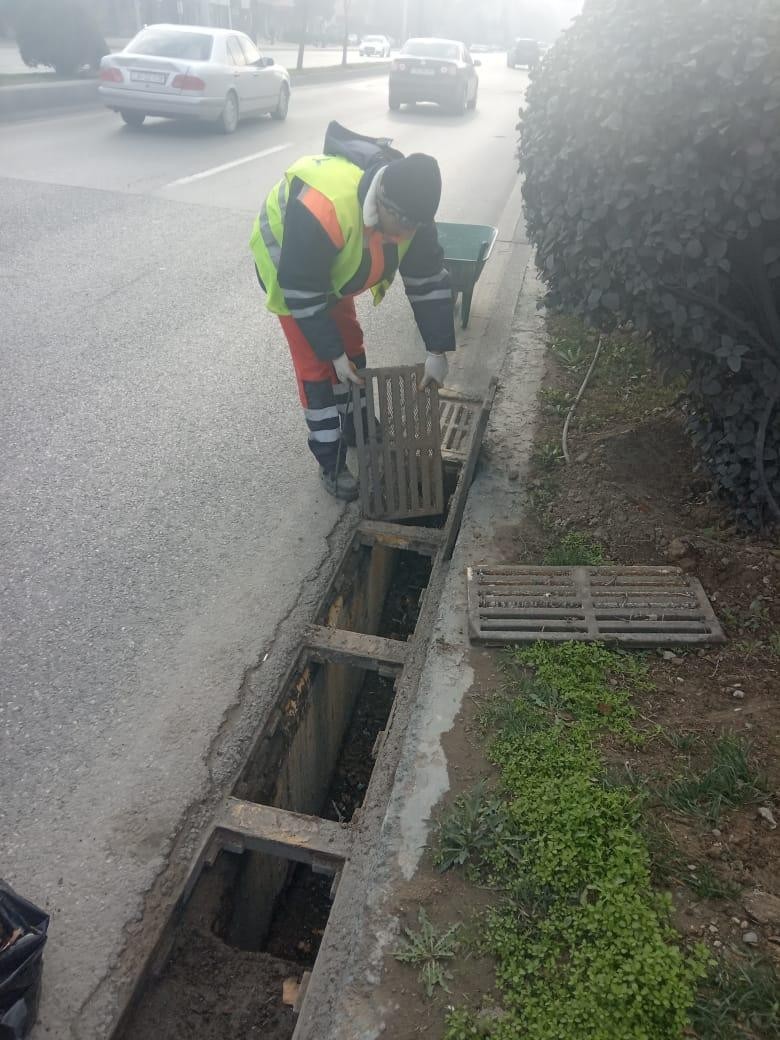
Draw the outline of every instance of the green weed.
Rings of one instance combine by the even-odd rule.
[[[572,531],[566,534],[558,543],[547,551],[544,558],[545,565],[553,566],[600,566],[609,563],[602,546],[588,538],[584,533]]]
[[[531,457],[532,463],[537,470],[548,471],[554,469],[565,459],[559,442],[554,441],[539,444],[534,447]]]
[[[740,737],[726,734],[720,737],[714,747],[712,763],[706,771],[698,775],[680,777],[671,782],[661,794],[664,804],[677,811],[697,815],[704,815],[710,822],[716,823],[722,810],[760,801],[767,792],[767,779],[751,764],[748,744]]]
[[[497,843],[504,844],[507,858],[517,854],[519,843],[516,836],[508,832],[506,815],[502,801],[497,797],[488,793],[484,784],[479,784],[472,791],[457,798],[449,809],[445,811],[437,825],[436,844],[434,863],[443,872],[455,867],[468,866],[477,875],[488,851]]]
[[[700,947],[686,953],[670,921],[670,901],[653,891],[651,855],[642,832],[637,793],[645,786],[630,770],[610,779],[594,741],[606,729],[631,738],[631,693],[648,685],[645,662],[596,644],[568,643],[554,646],[543,643],[505,654],[506,689],[485,709],[483,722],[492,728],[489,756],[498,769],[506,816],[506,833],[518,836],[522,857],[508,857],[498,841],[483,852],[488,868],[506,893],[504,902],[486,913],[480,946],[497,960],[496,977],[502,996],[502,1007],[488,1016],[454,1008],[447,1017],[445,1040],[484,1036],[494,1040],[579,1040],[587,1035],[612,1040],[665,1040],[683,1034],[699,981],[707,972],[707,953]]]
[[[532,666],[535,670],[535,682],[540,688],[554,691],[559,703],[578,720],[598,729],[610,729],[625,736],[633,742],[641,742],[643,738],[630,724],[635,714],[630,702],[632,692],[648,688],[647,669],[645,662],[622,652],[610,650],[599,643],[584,643],[573,641],[558,645],[542,642],[510,651],[509,655],[516,665]]]
[[[543,411],[547,414],[559,416],[565,416],[570,409],[573,401],[573,395],[567,391],[552,387],[546,387],[539,390],[539,397],[542,404]]]
[[[563,339],[553,345],[552,351],[559,364],[564,368],[571,371],[576,371],[582,368],[586,361],[590,361],[592,354],[587,345],[580,341]]]
[[[771,653],[775,658],[780,658],[780,633],[776,632],[773,632],[768,639],[768,646]]]
[[[701,739],[697,733],[689,731],[683,731],[667,730],[662,733],[663,738],[666,743],[677,752],[684,753],[690,753],[701,744]]]
[[[420,908],[418,912],[419,932],[404,927],[404,936],[399,947],[393,951],[394,958],[400,962],[419,968],[418,977],[428,998],[432,997],[437,985],[449,992],[448,980],[452,978],[451,972],[445,968],[445,962],[451,961],[457,953],[459,944],[456,937],[461,925],[455,925],[442,932],[438,932],[429,919],[424,909]]]

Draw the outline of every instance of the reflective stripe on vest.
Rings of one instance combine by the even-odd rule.
[[[267,292],[266,308],[279,315],[289,315],[284,294],[277,283],[290,183],[296,178],[313,190],[313,198],[304,197],[304,203],[320,219],[320,209],[324,218],[323,228],[339,250],[331,265],[329,292],[338,299],[343,289],[355,277],[363,260],[364,247],[369,248],[369,232],[364,228],[358,190],[363,170],[343,158],[330,156],[305,157],[286,170],[285,177],[271,191],[255,220],[250,245],[258,271]],[[371,249],[371,275],[365,288],[371,288],[376,306],[384,298],[393,278],[383,280],[372,286],[370,282],[381,277],[384,270],[384,250]],[[403,242],[398,247],[399,265],[412,241]],[[327,211],[317,201],[316,192],[331,204]],[[377,261],[382,251],[382,264]]]

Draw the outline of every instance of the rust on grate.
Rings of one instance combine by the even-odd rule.
[[[615,644],[645,646],[721,643],[726,638],[700,582],[674,567],[573,566],[555,567],[512,565],[484,565],[467,568],[469,624],[472,640],[493,645],[541,640],[552,641],[601,641]]]
[[[465,462],[470,444],[470,437],[481,403],[461,396],[451,391],[444,390],[439,393],[440,406],[441,446],[442,456],[445,461]]]
[[[364,370],[361,374],[365,378],[366,423],[355,421],[361,502],[363,515],[372,519],[400,519],[437,515],[443,512],[443,480],[438,392],[435,383],[422,390],[423,365]],[[353,407],[358,417],[360,407],[360,388],[353,384]]]

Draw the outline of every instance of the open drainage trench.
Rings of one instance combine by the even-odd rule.
[[[142,980],[133,1005],[114,1035],[114,1040],[192,1040],[262,1037],[266,1040],[289,1040],[295,1028],[300,1002],[295,997],[298,982],[304,984],[317,956],[338,880],[338,863],[324,859],[298,863],[284,857],[284,842],[271,852],[227,840],[201,872],[170,931],[173,945],[158,974]],[[232,792],[236,799],[317,817],[338,828],[361,806],[392,711],[398,667],[367,670],[303,650]],[[404,642],[413,635],[433,564],[434,549],[414,551],[364,539],[357,532],[316,621],[322,627]],[[448,502],[457,482],[457,470],[448,470]],[[428,524],[440,527],[440,517]]]

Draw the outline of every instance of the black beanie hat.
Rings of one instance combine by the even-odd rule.
[[[392,161],[384,171],[382,182],[382,191],[389,201],[396,206],[403,216],[416,223],[426,223],[433,220],[440,201],[442,184],[440,170],[436,159],[423,153],[413,153],[407,157]]]

